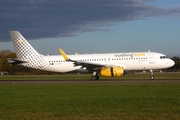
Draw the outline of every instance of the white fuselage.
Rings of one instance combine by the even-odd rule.
[[[68,57],[72,59],[72,60],[101,65],[105,67],[111,67],[116,66],[123,67],[125,71],[126,70],[146,70],[163,69],[168,68],[174,65],[174,61],[168,58],[166,58],[164,54],[152,52],[134,52],[132,53],[117,53],[97,54],[82,54],[72,55],[68,55]],[[81,71],[86,70],[86,68],[82,68],[82,66],[76,66],[75,67],[74,62],[71,62],[64,60],[63,56],[59,55],[55,55],[57,56],[43,56],[44,61],[45,60],[48,65],[50,71],[61,72],[67,72],[77,70],[77,71]]]

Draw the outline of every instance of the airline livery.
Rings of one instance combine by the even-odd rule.
[[[10,58],[8,61],[9,63],[14,64],[20,65],[31,68],[36,69],[48,71],[59,72],[68,72],[72,71],[87,72],[92,72],[91,80],[98,80],[100,75],[101,76],[111,77],[117,77],[125,75],[125,71],[130,70],[150,70],[150,79],[154,79],[153,70],[159,69],[163,69],[171,67],[175,64],[174,61],[168,58],[163,54],[154,52],[142,52],[120,53],[115,53],[93,54],[82,54],[66,55],[66,53],[61,49],[59,49],[61,55],[46,56],[38,53],[28,42],[21,34],[19,31],[10,31],[10,33],[14,46],[16,52],[17,58]]]

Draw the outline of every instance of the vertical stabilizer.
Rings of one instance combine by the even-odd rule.
[[[13,42],[17,57],[19,60],[25,60],[23,61],[29,60],[30,55],[32,57],[36,57],[40,55],[27,41],[21,34],[19,31],[10,31],[10,34]]]
[[[26,67],[35,68],[33,69],[49,70],[48,63],[47,64],[45,60],[44,60],[42,55],[37,52],[28,42],[21,34],[19,31],[10,31],[10,33],[14,46],[18,60],[27,62],[20,65],[22,65]]]

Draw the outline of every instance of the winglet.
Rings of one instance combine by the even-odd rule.
[[[59,51],[65,60],[68,60],[66,61],[70,60],[62,49],[59,49]]]

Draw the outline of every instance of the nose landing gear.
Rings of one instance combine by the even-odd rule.
[[[154,80],[154,77],[153,70],[150,70],[150,79],[153,80]]]

